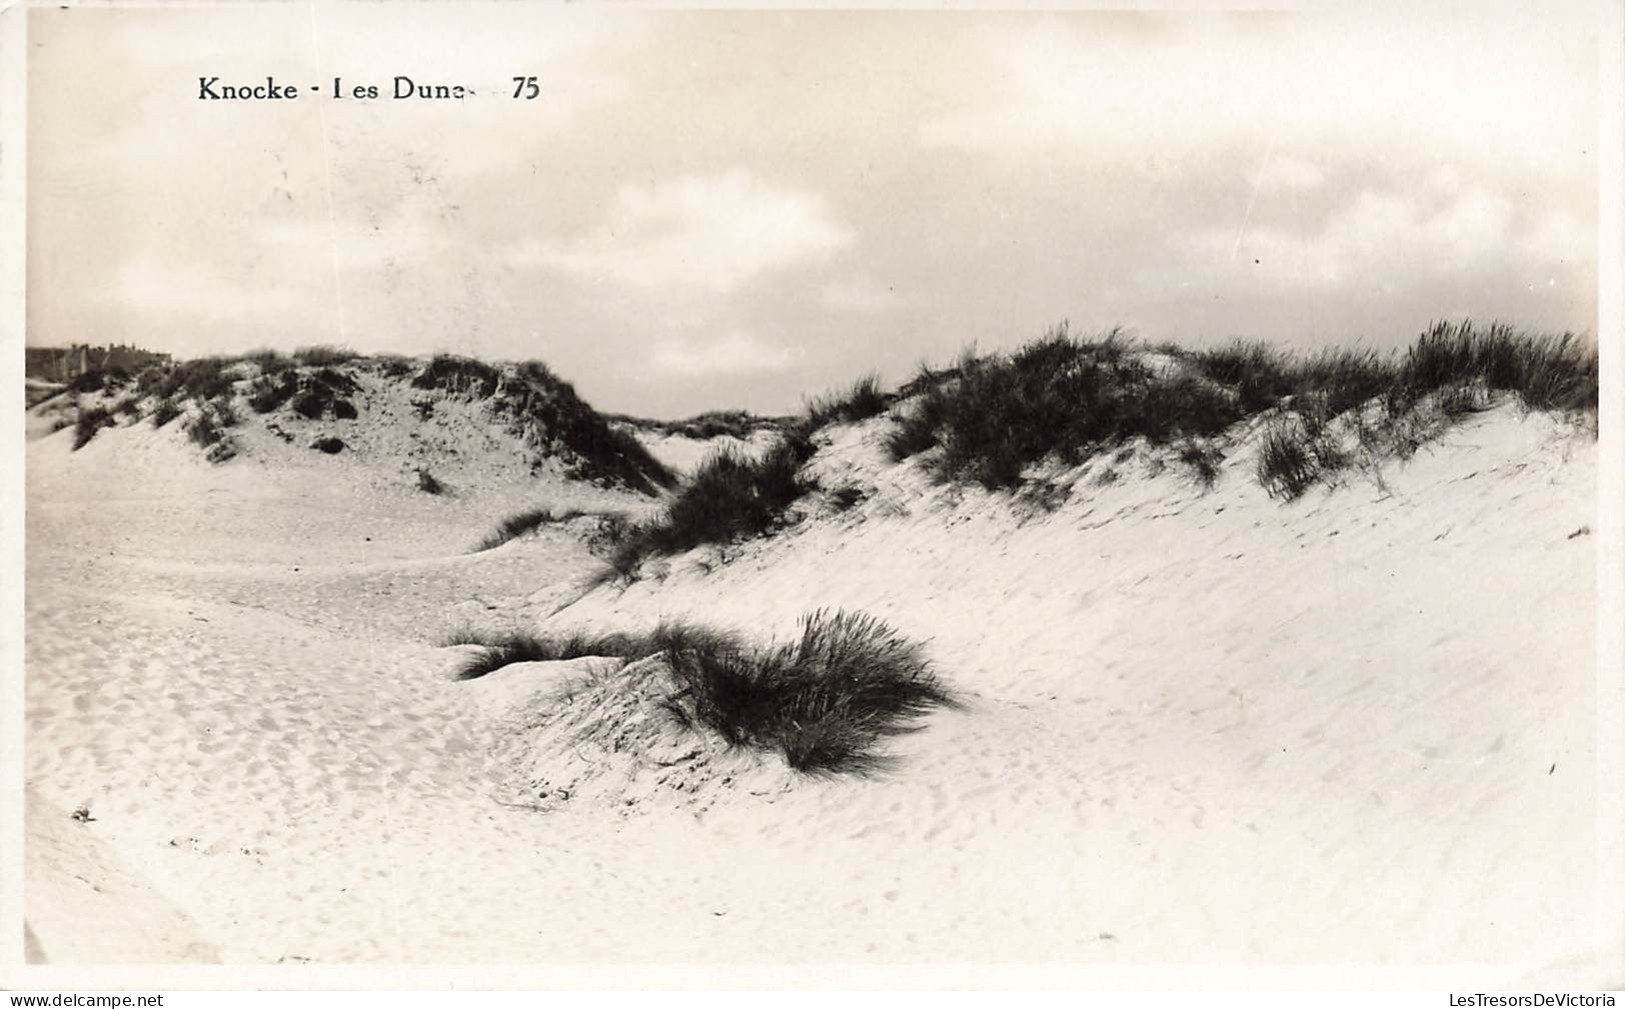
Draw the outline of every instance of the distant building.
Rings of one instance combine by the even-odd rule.
[[[91,370],[105,371],[115,369],[133,373],[155,364],[164,364],[170,362],[170,355],[121,344],[98,347],[82,344],[74,344],[67,348],[25,347],[25,376],[66,383]]]

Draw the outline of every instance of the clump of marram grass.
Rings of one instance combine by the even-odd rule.
[[[1117,330],[1096,341],[1073,338],[1064,325],[1009,355],[962,356],[954,378],[926,387],[913,408],[902,415],[887,444],[895,461],[935,448],[926,468],[941,482],[973,482],[991,490],[1016,488],[1027,467],[1052,455],[1073,466],[1094,452],[1141,436],[1155,446],[1179,436],[1217,436],[1245,414],[1239,403],[1215,382],[1184,372],[1156,371]]]
[[[578,631],[560,635],[456,633],[446,644],[478,644],[482,650],[462,663],[456,674],[459,679],[474,679],[516,662],[564,660],[589,656],[619,657],[631,661],[661,655],[671,672],[671,691],[661,705],[688,728],[713,732],[731,745],[779,753],[792,768],[807,773],[863,773],[884,767],[887,759],[875,750],[880,739],[913,729],[917,719],[935,708],[959,703],[936,675],[923,647],[868,614],[820,611],[802,617],[799,633],[788,642],[764,648],[751,645],[738,634],[686,623],[665,623],[648,633],[621,634]]]
[[[495,392],[502,376],[498,369],[477,359],[442,353],[434,356],[412,380],[411,386],[421,389],[437,389],[471,396],[478,399],[489,399]]]
[[[76,451],[90,442],[101,429],[114,426],[116,422],[112,413],[105,406],[94,406],[80,409],[74,424],[75,431],[72,450]]]
[[[191,440],[201,447],[207,448],[219,442],[223,436],[220,426],[213,415],[206,410],[189,419],[186,429]]]
[[[205,357],[175,363],[171,366],[150,368],[147,374],[154,374],[152,389],[142,388],[143,394],[150,393],[160,398],[181,398],[192,399],[200,402],[229,395],[238,376],[236,370],[237,361],[220,357]]]
[[[1195,439],[1187,439],[1180,446],[1176,454],[1177,459],[1203,490],[1210,490],[1217,484],[1224,457],[1222,450],[1212,443]]]
[[[1254,413],[1276,405],[1295,389],[1292,361],[1286,354],[1262,342],[1238,339],[1225,346],[1197,351],[1189,356],[1191,363],[1204,376],[1235,391],[1238,408],[1245,413]]]
[[[291,402],[292,410],[309,420],[334,419],[354,419],[357,415],[354,405],[346,397],[355,394],[359,388],[355,380],[345,373],[324,366],[298,378],[299,392]]]
[[[275,376],[294,369],[296,365],[294,360],[277,351],[268,348],[249,352],[244,356],[244,360],[256,365],[259,369],[262,376]]]
[[[1558,335],[1527,334],[1500,322],[1479,328],[1469,321],[1436,323],[1409,348],[1399,366],[1398,397],[1402,403],[1442,389],[1479,382],[1489,390],[1515,393],[1527,410],[1594,411],[1597,407],[1599,373],[1597,351],[1569,332]]]
[[[430,495],[439,496],[448,493],[447,487],[427,469],[419,467],[416,471],[417,486],[419,490]]]
[[[418,370],[420,362],[414,358],[400,354],[386,353],[372,356],[367,363],[386,377],[400,377],[414,373]]]
[[[563,523],[592,513],[576,508],[569,508],[557,511],[547,507],[538,507],[523,510],[507,516],[473,548],[472,552],[481,552],[493,549],[515,539],[529,534],[545,525]]]
[[[869,493],[864,488],[851,484],[847,484],[836,488],[829,493],[829,501],[833,509],[838,513],[843,513],[852,509],[869,497]]]
[[[1325,482],[1347,466],[1349,458],[1323,425],[1302,416],[1294,415],[1272,421],[1263,431],[1259,445],[1256,468],[1257,480],[1272,497],[1293,500],[1301,496],[1318,483]]]
[[[835,423],[850,423],[870,418],[885,412],[890,404],[890,398],[883,392],[878,375],[870,374],[860,378],[845,389],[814,397],[807,402],[804,414],[806,426],[814,430]]]
[[[254,411],[261,414],[274,412],[291,399],[299,391],[299,381],[297,373],[291,369],[284,369],[279,371],[266,373],[255,379],[250,385],[248,392],[249,404]]]
[[[865,614],[819,611],[803,617],[799,637],[766,651],[749,648],[726,636],[704,636],[671,644],[664,651],[679,688],[672,709],[721,735],[730,744],[780,752],[791,767],[804,772],[865,772],[883,767],[886,760],[873,749],[880,738],[909,730],[914,720],[935,707],[957,703],[935,675],[921,645],[905,638],[885,623]]]
[[[172,398],[162,398],[155,406],[151,418],[152,426],[156,429],[160,429],[181,414],[182,410],[178,403]]]
[[[296,348],[291,355],[299,364],[312,367],[327,367],[349,363],[363,356],[348,348],[325,345],[313,345]]]
[[[677,554],[705,544],[723,544],[762,535],[783,521],[790,506],[818,484],[800,471],[814,451],[807,429],[799,426],[785,432],[780,442],[755,458],[728,449],[709,455],[656,518],[628,527],[608,561],[613,572],[630,580],[643,560],[652,556]]]
[[[236,446],[226,429],[238,423],[238,418],[227,400],[223,399],[201,405],[197,414],[188,419],[186,426],[187,434],[194,443],[206,450],[205,457],[211,463],[222,463],[236,456]]]

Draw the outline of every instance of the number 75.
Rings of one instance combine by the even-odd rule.
[[[518,99],[522,97],[527,100],[533,100],[539,96],[539,87],[536,76],[519,77],[512,77],[515,87],[512,97]]]

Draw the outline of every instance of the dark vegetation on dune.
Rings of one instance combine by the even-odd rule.
[[[220,442],[225,436],[225,429],[239,424],[239,418],[227,399],[220,399],[203,405],[196,416],[189,421],[187,427],[188,434],[194,443],[206,448]]]
[[[617,423],[628,424],[666,435],[705,440],[725,436],[746,440],[759,431],[778,431],[793,422],[794,418],[760,416],[741,410],[707,411],[685,419],[668,421],[633,417],[623,414],[605,414],[606,419]]]
[[[517,538],[525,536],[544,526],[561,524],[585,517],[593,517],[598,520],[600,533],[611,530],[610,537],[618,541],[626,521],[625,514],[617,511],[587,510],[571,507],[559,511],[548,507],[538,507],[520,511],[506,517],[473,548],[472,552],[481,552],[495,548]]]
[[[860,378],[844,389],[814,397],[807,401],[804,413],[805,425],[813,430],[835,423],[848,423],[864,420],[886,412],[894,398],[883,392],[878,375],[870,374]]]
[[[256,413],[267,414],[289,405],[294,413],[308,420],[337,419],[354,419],[358,413],[350,399],[360,388],[351,376],[326,364],[302,372],[297,365],[285,359],[271,361],[248,387],[248,403]]]
[[[444,495],[449,493],[449,489],[427,469],[419,467],[416,471],[416,477],[418,489],[428,494],[436,496]]]
[[[556,457],[566,462],[568,476],[625,487],[648,494],[673,485],[675,477],[630,434],[613,428],[605,418],[580,398],[571,384],[561,379],[541,362],[523,362],[508,372],[474,359],[441,354],[434,357],[412,380],[413,387],[428,390],[436,389],[488,402],[492,411],[507,422],[509,430],[523,439],[535,452],[535,465]]]
[[[549,458],[562,460],[567,476],[652,494],[675,483],[673,475],[630,434],[615,429],[544,365],[535,361],[498,367],[468,358],[440,354],[426,363],[398,355],[364,356],[344,348],[316,346],[299,348],[290,355],[271,350],[174,362],[162,357],[133,376],[121,368],[95,369],[76,376],[68,386],[70,392],[95,392],[131,388],[118,410],[139,418],[146,403],[155,428],[181,415],[189,401],[201,412],[187,426],[194,441],[207,448],[220,444],[219,431],[237,421],[223,419],[234,397],[240,394],[254,413],[265,415],[287,410],[298,418],[314,421],[357,419],[358,368],[396,379],[409,377],[414,388],[479,399],[533,450],[533,466],[540,468]],[[81,445],[107,424],[99,414],[86,410]],[[422,417],[433,416],[432,397],[413,404]],[[337,451],[338,439],[326,438],[312,444],[324,451]],[[441,485],[420,480],[419,487],[432,494]],[[230,457],[217,451],[212,458]]]
[[[1511,395],[1527,409],[1596,415],[1598,353],[1575,335],[1530,334],[1500,323],[1439,322],[1401,353],[1339,348],[1299,355],[1247,340],[1196,352],[1171,345],[1150,349],[1115,330],[1095,340],[1073,336],[1064,325],[1012,353],[964,354],[951,368],[928,369],[890,394],[873,374],[808,402],[801,418],[764,419],[739,411],[710,413],[677,422],[620,421],[692,437],[747,437],[766,428],[778,432],[777,444],[761,453],[721,452],[708,459],[679,487],[657,519],[605,529],[612,548],[604,578],[632,579],[647,558],[764,535],[788,523],[794,503],[817,487],[803,472],[817,432],[826,425],[864,420],[892,411],[885,445],[895,462],[917,457],[938,482],[971,484],[995,491],[1031,489],[1030,467],[1049,459],[1070,466],[1135,441],[1163,448],[1204,488],[1220,479],[1239,424],[1260,424],[1253,474],[1271,495],[1289,501],[1358,469],[1380,480],[1380,460],[1408,457],[1463,417]],[[245,365],[255,369],[244,393],[252,410],[267,414],[285,408],[313,421],[354,419],[358,384],[344,366],[404,377],[417,389],[480,400],[533,450],[533,466],[561,459],[569,476],[650,493],[676,485],[675,477],[630,434],[582,401],[571,386],[537,361],[499,367],[465,357],[439,355],[425,363],[396,356],[366,358],[344,349],[308,346],[287,356],[271,351],[177,362],[160,359],[133,374],[120,365],[81,374],[67,384],[73,394],[125,392],[114,408],[84,407],[76,424],[75,447],[82,447],[117,416],[139,417],[144,403],[155,426],[163,426],[193,401],[202,415],[188,428],[200,445],[215,445]],[[422,417],[433,416],[433,396],[413,404]]]
[[[89,443],[102,428],[113,426],[116,422],[113,416],[106,408],[98,406],[80,410],[75,423],[73,449],[76,450]]]
[[[884,623],[866,614],[819,611],[803,617],[798,634],[788,642],[767,647],[752,646],[737,634],[685,623],[664,623],[651,632],[632,634],[577,632],[560,635],[458,634],[445,644],[477,644],[482,649],[458,670],[459,679],[475,679],[511,663],[605,656],[634,660],[661,655],[671,669],[673,689],[662,705],[688,727],[715,732],[731,745],[780,753],[797,771],[830,773],[871,771],[885,765],[875,746],[882,738],[909,730],[916,719],[936,707],[958,704],[936,675],[920,644],[910,641]]]
[[[151,416],[151,423],[154,428],[161,428],[181,414],[181,407],[172,399],[161,399],[154,407]]]
[[[1352,465],[1409,454],[1462,414],[1489,404],[1495,394],[1512,393],[1529,410],[1595,411],[1597,392],[1597,353],[1574,336],[1527,335],[1502,324],[1436,323],[1402,354],[1336,349],[1300,356],[1247,340],[1203,351],[1158,347],[1171,361],[1158,364],[1116,331],[1096,340],[1072,337],[1064,326],[1011,354],[966,355],[949,371],[924,374],[912,384],[918,399],[901,412],[886,445],[895,461],[929,452],[923,463],[937,481],[975,483],[993,491],[1017,488],[1030,465],[1052,457],[1069,466],[1138,438],[1154,446],[1177,445],[1176,457],[1205,485],[1217,479],[1223,436],[1237,423],[1266,416],[1256,476],[1271,494],[1290,500]]]
[[[139,393],[163,399],[189,399],[201,402],[231,394],[236,377],[232,369],[237,360],[220,357],[206,357],[148,369],[138,376],[137,385]]]
[[[975,483],[991,490],[1017,488],[1027,467],[1052,456],[1069,466],[1137,437],[1159,446],[1179,440],[1215,437],[1262,406],[1262,393],[1234,389],[1219,375],[1234,363],[1229,355],[1209,369],[1207,359],[1193,355],[1188,368],[1163,369],[1147,359],[1137,346],[1116,330],[1097,340],[1074,339],[1064,326],[1012,353],[977,356],[967,352],[951,372],[920,376],[917,400],[901,414],[886,446],[897,461],[935,449],[925,466],[938,481]],[[1234,354],[1245,361],[1257,348],[1249,346]]]
[[[302,365],[313,367],[328,367],[345,364],[364,359],[364,355],[346,348],[326,345],[314,345],[296,348],[292,355],[293,359]]]
[[[674,554],[707,544],[721,544],[766,534],[784,523],[788,507],[817,486],[814,480],[800,471],[814,451],[809,430],[800,424],[785,431],[778,442],[755,457],[731,449],[714,453],[686,480],[656,518],[623,526],[611,547],[604,579],[633,580],[645,558]]]
[[[1379,461],[1408,457],[1462,417],[1511,394],[1527,409],[1595,414],[1598,391],[1597,351],[1575,336],[1524,333],[1504,324],[1436,323],[1403,352],[1334,348],[1300,355],[1248,340],[1194,352],[1174,345],[1149,348],[1116,330],[1094,339],[1074,337],[1064,325],[1012,353],[964,354],[951,368],[925,369],[894,393],[885,393],[874,375],[808,402],[804,416],[783,426],[779,446],[754,458],[731,451],[714,455],[680,486],[660,517],[626,527],[598,581],[635,580],[645,559],[763,535],[787,524],[793,504],[818,487],[801,469],[814,452],[813,435],[828,424],[859,421],[893,411],[885,446],[894,462],[917,457],[938,483],[978,485],[988,490],[1034,492],[1028,468],[1049,459],[1070,467],[1138,441],[1163,450],[1205,490],[1218,481],[1241,424],[1261,423],[1254,476],[1271,495],[1289,501],[1358,467],[1380,480]],[[839,487],[829,502],[839,513],[857,502]]]
[[[684,481],[658,517],[616,528],[600,581],[634,581],[643,562],[651,557],[676,554],[707,544],[725,544],[768,534],[787,523],[791,505],[818,488],[818,482],[802,469],[815,452],[813,434],[829,424],[864,420],[885,412],[894,398],[883,392],[878,376],[866,375],[843,389],[809,399],[801,416],[777,421],[778,440],[770,447],[754,455],[731,449],[714,452]],[[836,508],[843,511],[841,496],[837,495]],[[847,500],[846,509],[857,501]]]

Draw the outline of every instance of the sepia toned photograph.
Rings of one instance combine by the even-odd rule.
[[[1621,986],[1619,681],[1597,587],[1615,576],[1600,493],[1620,452],[1604,396],[1616,347],[1599,316],[1601,186],[1607,22],[1591,2],[1322,6],[1285,10],[716,10],[475,3],[40,6],[8,16],[25,68],[25,326],[17,350],[25,549],[5,574],[21,582],[17,808],[6,810],[26,967],[461,968],[605,967],[1103,970],[1212,965],[1251,970],[1339,967],[1345,980],[1471,964],[1478,984],[1587,990]]]

